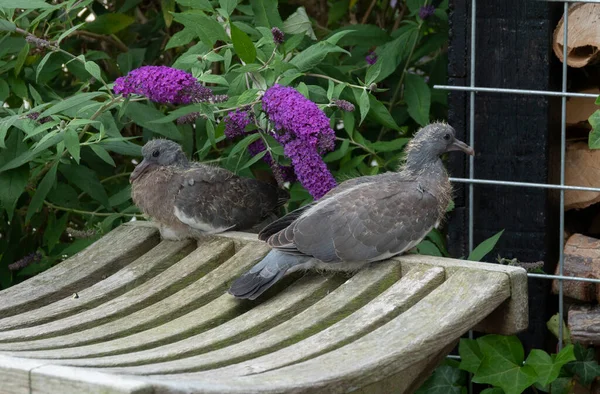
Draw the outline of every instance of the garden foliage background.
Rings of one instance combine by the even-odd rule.
[[[267,131],[270,123],[261,115],[261,94],[275,84],[292,87],[324,109],[336,134],[335,148],[322,157],[337,181],[396,169],[403,159],[403,146],[420,126],[446,117],[446,93],[432,90],[433,84],[446,82],[447,1],[409,0],[252,0],[67,0],[0,0],[0,119],[0,289],[17,283],[76,253],[119,224],[140,214],[131,201],[128,178],[146,140],[160,136],[180,142],[189,157],[230,169],[243,176],[273,179],[273,169],[263,159],[267,154],[282,166],[291,164],[282,147]],[[227,99],[184,105],[157,104],[140,95],[122,96],[113,91],[114,80],[143,65],[166,65],[189,72],[217,95],[227,95]],[[247,134],[231,139],[226,137],[224,116],[238,108],[251,109],[256,115],[256,125],[265,127],[259,134],[246,127]],[[446,255],[442,234],[434,230],[419,247],[421,253]],[[299,182],[291,182],[287,211],[313,200]],[[263,154],[247,149],[260,138],[267,147]],[[281,45],[274,41],[272,29],[279,28],[285,35]],[[342,111],[339,100],[346,100],[357,108],[352,112]]]

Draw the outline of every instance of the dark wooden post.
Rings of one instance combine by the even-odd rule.
[[[558,184],[560,159],[560,99],[541,96],[491,93],[477,93],[475,103],[475,178],[486,179]],[[476,61],[476,86],[542,90],[559,90],[561,85],[561,64],[552,54],[552,31],[561,14],[561,4],[530,0],[481,1],[477,2]],[[527,262],[544,260],[546,272],[552,273],[557,259],[559,246],[557,193],[539,189],[476,185],[474,193],[474,244],[476,245],[501,230],[505,231],[493,254],[487,256],[486,261],[494,261],[498,255]],[[469,86],[471,11],[471,0],[450,0],[451,31],[448,72],[450,85]],[[549,280],[530,280],[530,328],[524,336],[527,347],[544,347],[547,330],[545,324],[551,309],[556,307],[556,302],[549,303]],[[455,184],[455,200],[456,208],[448,220],[449,252],[456,257],[468,255],[468,227],[467,186]],[[469,93],[456,92],[449,95],[449,123],[455,127],[460,138],[467,138],[469,125]],[[452,177],[468,177],[467,161],[463,156],[449,155],[449,167]]]

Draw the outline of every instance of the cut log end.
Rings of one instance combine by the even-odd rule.
[[[600,61],[600,4],[589,3],[587,4],[576,4],[569,8],[568,32],[567,55],[567,64],[572,67],[579,68]],[[553,42],[553,50],[558,58],[563,62],[564,40],[564,14],[554,31]]]

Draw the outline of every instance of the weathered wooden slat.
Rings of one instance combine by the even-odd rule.
[[[142,333],[131,341],[132,346],[144,346],[145,337],[143,331],[154,328],[154,337],[151,333],[148,337],[166,343],[181,339],[198,329],[206,326],[207,321],[200,319],[194,326],[193,317],[175,323],[184,323],[176,329],[170,324],[163,328],[162,325],[203,306],[224,293],[228,285],[232,280],[258,261],[268,252],[269,248],[262,243],[253,243],[243,248],[241,252],[215,268],[209,273],[187,287],[156,303],[120,319],[79,332],[46,339],[14,343],[0,344],[0,348],[4,347],[8,350],[16,351],[73,347],[122,337],[127,340],[126,334]],[[228,314],[227,319],[233,317],[247,309],[248,304],[239,310],[235,310]],[[229,252],[231,245],[230,240],[225,240]]]
[[[51,303],[81,291],[133,261],[159,243],[159,236],[156,228],[146,227],[129,227],[121,226],[109,233],[89,247],[63,262],[40,274],[26,281],[0,292],[0,316],[5,317],[25,312]]]
[[[298,342],[271,353],[226,367],[195,373],[186,374],[184,378],[200,380],[204,377],[214,375],[232,376],[260,373],[304,360],[332,350],[351,342],[364,335],[395,317],[409,308],[442,283],[445,278],[444,268],[434,267],[415,267],[389,288],[366,305],[329,327],[325,326],[323,330]],[[272,343],[288,345],[289,337],[293,335],[295,326],[302,325],[311,309],[309,309],[289,321],[246,342],[246,347],[240,347],[241,343],[236,346],[222,349],[224,357],[230,358],[230,363],[241,359],[239,353],[244,352],[248,355],[260,354],[261,350],[270,350],[274,348]],[[321,302],[326,303],[331,302],[332,295]]]
[[[78,366],[109,367],[145,364],[173,359],[178,360],[225,346],[248,338],[252,338],[267,329],[283,322],[321,298],[341,284],[344,278],[332,276],[311,275],[305,277],[273,298],[259,305],[242,315],[208,331],[192,336],[180,341],[144,351],[108,357],[73,360],[61,360],[59,363]],[[120,367],[120,371],[134,372],[137,367]],[[141,369],[147,369],[144,365]]]
[[[510,293],[516,296],[510,298],[474,327],[474,330],[486,333],[504,335],[512,335],[527,329],[529,321],[529,310],[527,296],[527,277],[523,268],[497,264],[485,263],[476,263],[469,261],[456,259],[444,258],[433,259],[429,256],[417,255],[403,255],[394,258],[395,261],[399,261],[403,266],[409,267],[420,264],[442,267],[450,274],[464,270],[475,270],[494,273],[502,273],[508,275],[509,283]]]
[[[163,271],[168,267],[180,260],[196,248],[196,242],[191,240],[178,242],[164,241],[128,265],[107,278],[79,292],[77,298],[69,297],[45,306],[0,320],[0,331],[25,327],[45,323],[52,320],[56,320],[75,313],[84,309],[91,309],[108,300],[123,294]]]
[[[126,293],[97,307],[57,321],[31,327],[9,331],[0,332],[0,350],[14,350],[22,346],[31,350],[30,345],[34,344],[33,340],[40,338],[46,338],[80,331],[86,328],[97,326],[120,317],[124,317],[155,303],[177,292],[208,272],[212,276],[218,271],[210,271],[216,266],[220,264],[233,253],[233,242],[225,239],[212,239],[199,247],[193,252],[155,277]],[[4,342],[18,342],[27,341],[20,344],[12,344]]]
[[[449,344],[466,331],[482,317],[491,312],[510,296],[508,276],[504,273],[463,270],[453,273],[444,283],[407,311],[384,325],[361,338],[343,347],[309,360],[263,373],[239,377],[206,377],[202,382],[183,382],[180,375],[177,381],[170,381],[168,386],[181,389],[193,387],[207,393],[247,393],[260,386],[262,392],[326,393],[345,392],[354,387],[364,387],[404,369],[412,363],[419,362]],[[166,375],[153,381],[162,386],[170,378]]]
[[[14,358],[0,355],[0,375],[2,383],[0,385],[2,394],[30,394],[29,386],[30,376],[30,371],[45,364],[43,361],[35,360],[30,360]]]

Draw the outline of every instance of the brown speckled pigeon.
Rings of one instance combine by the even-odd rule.
[[[318,201],[294,211],[266,226],[259,234],[259,238],[267,242],[273,249],[264,259],[235,281],[228,291],[238,298],[255,299],[275,283],[287,272],[311,268],[330,270],[351,271],[358,269],[367,263],[383,260],[402,253],[416,246],[443,218],[451,197],[452,189],[440,155],[447,152],[459,150],[473,156],[473,149],[463,142],[456,139],[454,129],[445,123],[433,123],[421,129],[407,146],[407,160],[401,171],[360,177],[343,182]]]
[[[273,185],[253,179],[240,177],[225,169],[200,163],[188,161],[180,145],[166,139],[154,139],[145,144],[142,150],[143,161],[137,165],[130,177],[133,202],[146,214],[159,223],[161,235],[164,239],[173,239],[194,238],[207,233],[216,233],[228,230],[246,230],[258,225],[275,213],[273,212],[287,200],[288,193]]]

